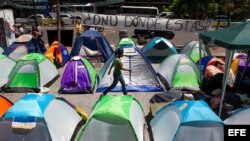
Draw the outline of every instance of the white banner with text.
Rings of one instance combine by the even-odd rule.
[[[134,28],[139,29],[160,30],[180,31],[195,32],[200,32],[209,31],[211,26],[211,21],[198,20],[180,19],[167,19],[161,18],[141,17],[126,16],[118,15],[110,15],[98,14],[84,13],[83,16],[83,24],[90,25],[106,26],[122,28]]]

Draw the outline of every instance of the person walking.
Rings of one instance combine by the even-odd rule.
[[[116,48],[115,54],[115,58],[111,67],[108,72],[108,74],[110,74],[113,67],[114,67],[113,76],[113,83],[103,92],[102,96],[105,95],[117,85],[117,84],[119,80],[122,86],[122,90],[124,95],[127,95],[127,91],[125,85],[125,83],[121,70],[128,71],[132,72],[131,71],[133,70],[126,68],[125,69],[121,60],[121,57],[123,57],[123,52],[124,54],[123,48],[118,48],[117,50]]]

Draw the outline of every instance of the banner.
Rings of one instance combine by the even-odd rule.
[[[105,15],[101,14],[83,13],[83,23],[87,25],[109,26],[113,27],[124,28],[148,29],[153,30],[183,31],[192,32],[198,32],[209,31],[209,30],[211,26],[211,21],[198,20],[180,19],[169,19],[161,18],[141,17],[126,16],[118,15]]]

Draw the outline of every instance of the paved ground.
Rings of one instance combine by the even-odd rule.
[[[86,113],[90,114],[93,104],[97,101],[99,97],[99,93],[95,93],[93,94],[67,94],[59,95],[70,101],[77,106],[83,108],[86,112]],[[149,92],[151,93],[143,92],[135,92],[137,93],[132,93],[132,96],[136,98],[142,105],[144,112],[145,117],[147,117],[150,113],[150,106],[149,101],[152,96],[156,94],[157,93]],[[182,45],[191,40],[198,40],[198,34],[194,33],[183,33],[179,32],[181,33],[176,33],[176,35],[173,41],[175,44]],[[107,29],[104,33],[108,39],[111,43],[111,44],[115,44],[118,40],[118,36],[119,30]],[[0,93],[2,95],[14,102],[24,95],[23,93]],[[57,95],[58,95],[58,90],[60,86],[61,76],[48,88],[50,89],[50,93]],[[151,141],[153,140],[151,135],[148,131],[148,126],[146,126],[145,133],[145,141]],[[99,63],[95,63],[94,66],[98,67],[96,69],[98,70],[103,65]],[[59,69],[59,74],[62,75],[63,69]],[[129,34],[132,35],[132,30],[129,30]],[[113,94],[123,94],[121,93],[110,93]],[[157,67],[157,63],[155,67],[156,69]],[[215,52],[217,52],[216,49]],[[46,43],[46,38],[45,41]]]

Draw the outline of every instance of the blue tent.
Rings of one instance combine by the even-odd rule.
[[[181,119],[182,124],[188,124],[188,122],[201,121],[208,121],[213,122],[211,121],[218,122],[222,123],[221,119],[214,113],[206,102],[201,100],[197,101],[187,100],[180,100],[182,101],[177,101],[173,102],[176,106],[180,108],[182,117],[182,121]]]
[[[5,117],[14,117],[31,116],[40,117],[44,117],[44,112],[49,103],[55,98],[53,95],[47,94],[45,95],[44,93],[43,95],[33,94],[32,93],[26,95],[21,99],[17,102],[16,101],[15,105],[6,112]]]
[[[121,59],[125,68],[131,68],[133,72],[123,72],[124,79],[126,84],[127,91],[141,91],[139,92],[145,91],[143,92],[163,91],[163,88],[162,88],[158,79],[156,73],[147,57],[143,54],[139,48],[128,46],[130,47],[123,46],[124,51],[124,55]],[[111,85],[113,77],[112,75],[108,75],[108,71],[110,68],[115,57],[114,53],[106,62],[99,72],[98,78],[97,79],[98,83],[97,88],[97,92],[102,92],[108,87]],[[118,92],[122,91],[122,89],[120,83],[118,83],[118,84],[112,91]],[[111,74],[113,73],[112,71]]]
[[[164,106],[157,111],[155,117],[151,120],[150,124],[152,129],[154,140],[155,141],[212,141],[223,141],[224,135],[223,123],[219,117],[214,113],[207,103],[201,100],[195,101],[181,100],[183,101],[175,101],[171,104]]]
[[[200,63],[201,65],[201,72],[204,77],[207,66],[208,62],[213,58],[215,57],[213,56],[204,56],[206,57],[203,57],[196,63],[198,67]]]
[[[26,34],[17,38],[9,47],[4,50],[3,54],[17,61],[18,60],[24,56],[30,53],[45,53],[46,49],[43,43],[42,43],[38,40],[32,37],[34,36],[27,34]]]
[[[104,61],[105,61],[112,55],[113,51],[107,39],[99,32],[95,30],[89,29],[91,30],[87,30],[81,34],[81,36],[75,39],[74,44],[72,50],[70,54],[71,57],[80,55],[81,57],[81,51],[84,48],[91,51],[91,52],[95,51],[99,51],[102,53]],[[89,57],[87,56],[82,56],[85,57]]]
[[[178,53],[174,45],[168,40],[162,37],[155,37],[149,41],[142,49],[142,52],[152,61],[150,62],[158,63],[162,62],[166,57],[171,55],[174,54],[178,54]]]
[[[76,112],[75,107],[71,104],[67,103],[65,99],[57,97],[49,93],[45,94],[39,93],[27,93],[20,99],[8,110],[0,121],[0,140],[22,140],[31,141],[35,140],[40,141],[65,140],[74,140],[75,136],[75,132],[77,132],[78,126],[82,126],[84,122],[80,115]]]

